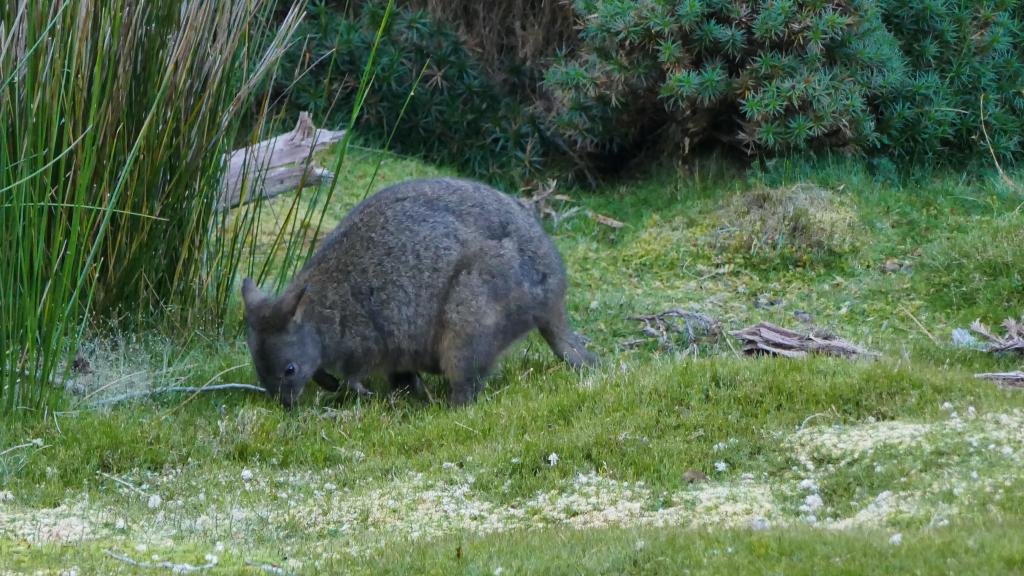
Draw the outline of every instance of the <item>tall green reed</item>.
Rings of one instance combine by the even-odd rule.
[[[226,312],[246,231],[221,225],[216,210],[223,170],[222,155],[241,139],[240,118],[264,89],[302,14],[293,8],[279,25],[271,25],[273,0],[192,1],[98,0],[13,0],[0,5],[0,414],[42,409],[61,378],[90,311],[150,314],[155,310],[178,309],[185,324],[215,320]],[[266,125],[262,115],[255,122],[257,129]]]

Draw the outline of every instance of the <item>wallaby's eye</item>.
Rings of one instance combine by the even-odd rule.
[[[288,363],[285,369],[285,376],[288,377],[292,376],[296,373],[297,369],[296,365],[293,363]]]

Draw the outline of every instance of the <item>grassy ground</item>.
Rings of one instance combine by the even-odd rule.
[[[856,164],[819,162],[813,165],[777,165],[739,177],[718,163],[698,164],[683,174],[667,168],[591,193],[563,190],[573,201],[554,201],[559,222],[547,221],[571,272],[571,315],[605,362],[599,370],[577,375],[558,364],[534,336],[510,350],[478,404],[459,411],[406,398],[361,402],[310,396],[302,409],[288,415],[264,399],[235,392],[144,401],[102,411],[80,408],[79,401],[170,383],[255,382],[243,341],[176,328],[145,335],[105,334],[86,349],[95,373],[79,377],[63,411],[0,427],[0,573],[132,573],[149,570],[140,563],[213,564],[214,573],[333,573],[775,573],[1003,573],[1024,571],[1024,397],[973,379],[974,372],[1018,369],[1020,361],[951,346],[950,332],[979,317],[991,324],[1024,313],[1024,223],[1019,196],[994,184],[964,182],[952,176],[918,178],[895,184]],[[763,186],[785,186],[808,180],[832,189],[856,211],[855,247],[841,254],[801,254],[782,247],[752,254],[724,241],[736,195]],[[800,329],[825,328],[882,354],[876,361],[741,359],[728,338],[647,340],[632,315],[656,313],[677,306],[718,318],[727,331],[764,319]],[[444,172],[415,161],[356,150],[327,218],[334,223],[363,196],[380,159],[377,184]],[[599,223],[588,212],[624,222],[620,230]],[[442,397],[445,383],[433,378],[427,385]],[[263,227],[268,239],[274,229],[277,210]],[[709,478],[690,482],[694,470]]]

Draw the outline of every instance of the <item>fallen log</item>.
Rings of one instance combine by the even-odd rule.
[[[1024,389],[1024,371],[1017,371],[1013,372],[987,373],[975,374],[975,378],[987,380],[997,383],[1001,387],[1015,389]]]
[[[816,332],[805,334],[786,329],[770,323],[760,323],[729,334],[744,342],[743,352],[749,355],[767,354],[792,358],[804,358],[810,354],[819,354],[850,358],[864,355],[873,356],[878,355],[845,341],[831,334]]]
[[[307,112],[301,112],[294,130],[234,151],[226,156],[227,169],[223,180],[221,197],[218,203],[218,209],[229,209],[261,198],[270,198],[296,188],[330,182],[334,175],[330,171],[314,164],[315,154],[343,138],[346,132],[316,128]]]

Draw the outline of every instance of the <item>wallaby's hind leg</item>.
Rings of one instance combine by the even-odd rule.
[[[547,318],[542,319],[538,327],[541,334],[556,355],[575,369],[585,366],[597,365],[598,357],[588,350],[580,336],[571,330],[569,325],[563,301],[559,303]]]
[[[339,380],[327,372],[321,369],[316,371],[313,376],[313,380],[322,388],[330,392],[337,392],[340,388],[340,384]]]

